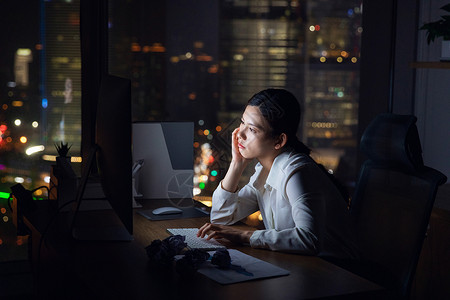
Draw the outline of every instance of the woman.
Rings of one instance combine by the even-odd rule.
[[[301,112],[297,99],[288,91],[281,89],[267,89],[256,94],[250,99],[242,117],[240,126],[232,133],[232,160],[225,176],[213,194],[211,214],[211,222],[204,225],[199,229],[198,236],[210,238],[225,238],[236,243],[249,243],[251,247],[313,255],[319,255],[343,258],[354,257],[356,252],[353,242],[347,207],[347,203],[329,177],[309,156],[310,150],[296,138]],[[265,230],[243,231],[230,226],[258,210],[262,213]],[[238,182],[246,166],[253,158],[258,160],[254,173],[247,185],[239,189]]]

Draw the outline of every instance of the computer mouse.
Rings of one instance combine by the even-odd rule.
[[[174,207],[162,207],[155,209],[151,212],[156,215],[160,215],[177,214],[182,213],[182,210],[178,208]]]

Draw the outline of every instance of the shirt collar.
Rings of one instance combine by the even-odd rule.
[[[285,162],[287,161],[290,156],[291,151],[285,151],[281,153],[275,158],[270,171],[266,180],[265,188],[270,190],[271,189],[281,190],[282,189],[282,185],[283,183],[281,179],[285,176],[283,176]]]

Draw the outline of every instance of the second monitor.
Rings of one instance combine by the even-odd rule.
[[[132,125],[133,161],[144,160],[142,167],[136,176],[135,180],[136,190],[146,199],[181,199],[192,198],[193,194],[193,177],[194,173],[193,168],[194,159],[193,146],[193,140],[194,124],[191,122],[137,122]]]

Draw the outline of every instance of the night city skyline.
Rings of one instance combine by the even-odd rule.
[[[210,144],[205,148],[222,157],[227,154],[227,149],[215,149],[218,139],[225,135],[220,129],[227,128],[241,113],[247,99],[258,90],[268,87],[286,88],[295,93],[305,110],[303,124],[298,134],[324,164],[336,171],[340,162],[350,168],[342,173],[350,175],[343,180],[351,180],[354,170],[352,159],[354,151],[357,125],[359,41],[361,31],[360,4],[357,0],[338,4],[333,8],[310,1],[275,2],[272,6],[249,6],[241,1],[198,1],[192,4],[185,1],[166,1],[165,5],[136,1],[110,1],[109,73],[132,79],[133,89],[133,121],[163,121],[178,120],[195,122],[195,154],[201,158],[201,145]],[[29,63],[30,83],[26,93],[29,100],[23,108],[28,108],[27,118],[39,120],[39,128],[33,136],[45,146],[44,154],[55,154],[54,143],[62,139],[73,145],[72,155],[79,156],[80,135],[76,133],[81,125],[79,110],[81,93],[78,79],[81,73],[77,42],[68,48],[58,46],[77,38],[78,32],[59,32],[55,22],[61,22],[75,29],[79,24],[77,1],[35,1],[32,8],[22,0],[23,6],[2,2],[2,9],[13,12],[1,22],[15,38],[16,43],[4,43],[1,68],[2,98],[9,93],[7,82],[14,82],[13,61],[18,49],[31,49],[33,60]],[[43,180],[50,162],[23,160],[20,154],[9,151],[12,160],[26,163],[18,168],[27,169],[27,162],[44,171],[39,180]],[[196,4],[195,14],[185,16],[182,12]],[[14,87],[14,94],[23,95],[22,87]],[[215,180],[211,174],[200,174],[205,178]],[[7,185],[14,179],[8,173]],[[219,157],[207,158],[207,162],[212,162]],[[8,169],[8,161],[1,163]],[[44,40],[48,49],[42,49]],[[25,152],[25,145],[15,144],[21,147]],[[71,68],[75,73],[67,73]]]

